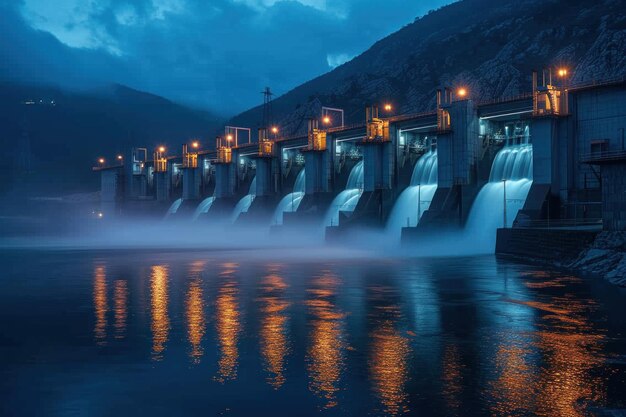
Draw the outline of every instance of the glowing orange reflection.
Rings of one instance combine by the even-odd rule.
[[[333,301],[338,283],[337,278],[329,274],[325,274],[314,281],[314,288],[309,290],[311,297],[306,303],[313,318],[311,322],[310,345],[307,351],[308,370],[310,378],[309,389],[319,397],[326,400],[325,408],[331,408],[337,405],[336,395],[339,390],[339,384],[344,366],[344,354],[345,346],[343,340],[343,320],[346,316],[337,309]]]
[[[406,403],[408,398],[405,388],[408,377],[407,363],[409,354],[409,346],[408,339],[395,330],[391,321],[384,321],[371,335],[373,350],[370,366],[374,388],[382,403],[387,414],[396,415],[410,411]]]
[[[218,363],[218,375],[215,379],[223,383],[228,380],[233,380],[237,378],[238,355],[238,341],[241,324],[240,323],[240,314],[238,311],[238,290],[236,282],[232,279],[228,278],[219,289],[216,301],[216,327],[220,356]],[[221,275],[229,275],[235,272],[236,264],[223,264],[224,270]]]
[[[537,415],[556,416],[583,416],[588,414],[580,404],[587,402],[593,402],[602,403],[606,392],[603,379],[594,374],[593,370],[603,365],[602,344],[604,337],[596,332],[581,314],[580,316],[559,322],[560,329],[549,328],[538,333],[538,347],[544,356],[546,364],[541,370],[537,384]],[[567,305],[574,310],[580,311],[585,305],[578,300],[570,299]],[[554,316],[548,318],[554,321]]]
[[[203,353],[202,344],[202,340],[204,336],[206,323],[205,322],[204,310],[203,291],[200,279],[193,279],[190,283],[186,298],[186,309],[187,329],[188,339],[191,346],[190,357],[193,363],[199,363]]]
[[[371,351],[369,363],[372,383],[374,391],[382,403],[385,414],[393,416],[408,412],[408,395],[404,389],[409,377],[408,368],[408,361],[410,353],[409,339],[395,328],[395,324],[402,315],[397,304],[380,303],[373,311],[374,323],[374,329],[370,335],[371,345]],[[382,301],[387,297],[389,288],[371,288]]]
[[[533,391],[536,385],[533,376],[536,371],[531,365],[527,359],[530,352],[521,346],[508,343],[498,347],[496,355],[496,369],[499,374],[498,378],[490,385],[494,403],[491,409],[492,416],[511,415],[515,415],[521,410],[532,410],[532,403],[535,399]]]
[[[588,410],[581,404],[592,403],[603,403],[606,390],[603,377],[594,371],[603,365],[605,359],[602,352],[604,337],[588,320],[590,310],[597,306],[590,300],[584,300],[568,294],[547,299],[530,301],[508,300],[537,310],[538,319],[537,330],[529,335],[531,339],[520,347],[507,339],[499,348],[496,357],[499,376],[492,384],[495,404],[492,408],[492,415],[507,415],[519,413],[519,410],[532,411],[534,415],[545,416],[581,416],[588,415]],[[541,360],[530,360],[539,355]]]
[[[97,344],[104,344],[106,341],[106,330],[107,320],[106,316],[108,308],[107,295],[106,270],[104,266],[96,266],[94,270],[93,298],[95,314],[94,336]]]
[[[168,340],[169,335],[170,323],[168,313],[168,279],[169,271],[167,266],[162,265],[152,266],[151,283],[151,312],[152,316],[151,327],[153,339],[152,350],[152,355],[154,360],[161,360]]]
[[[455,344],[450,344],[445,347],[443,355],[443,364],[442,368],[443,372],[442,378],[444,383],[443,389],[443,393],[447,406],[450,410],[449,414],[457,415],[461,405],[460,396],[462,392],[463,380],[462,371],[463,367],[458,349]]]
[[[114,324],[115,332],[115,338],[119,339],[124,338],[127,324],[127,315],[128,289],[126,280],[116,280],[114,284],[114,316],[115,320]]]
[[[289,307],[289,303],[283,299],[283,293],[287,286],[280,276],[272,274],[264,278],[262,285],[262,295],[259,300],[262,304],[261,308],[262,318],[260,334],[261,353],[264,361],[264,368],[269,373],[268,382],[274,389],[280,388],[286,380],[284,374],[286,357],[289,351],[287,333],[286,329],[288,318],[284,311]]]

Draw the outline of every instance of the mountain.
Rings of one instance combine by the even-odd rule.
[[[18,182],[20,188],[29,187],[40,193],[76,192],[95,189],[99,178],[90,171],[100,156],[110,160],[136,146],[152,148],[159,144],[165,144],[178,154],[182,143],[196,137],[203,143],[208,145],[221,121],[210,113],[185,107],[158,96],[139,91],[120,85],[115,85],[77,92],[58,88],[2,82],[0,86],[0,145],[4,151],[0,153],[0,193],[15,189]]]
[[[473,99],[480,101],[503,96],[511,96],[531,90],[531,70],[560,66],[568,66],[573,82],[596,80],[626,75],[626,0],[602,0],[595,2],[583,0],[463,0],[432,12],[378,42],[361,55],[330,72],[301,85],[273,101],[273,115],[287,135],[304,132],[306,125],[305,118],[319,111],[321,105],[343,108],[346,112],[347,123],[364,121],[364,108],[367,104],[388,101],[394,104],[396,114],[435,109],[435,89],[444,86],[466,86]],[[233,118],[231,123],[244,126],[257,126],[263,108],[255,107]]]

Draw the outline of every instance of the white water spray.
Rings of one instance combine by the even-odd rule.
[[[473,243],[488,252],[495,251],[496,229],[502,227],[511,227],[519,211],[524,205],[533,180],[533,150],[530,144],[506,146],[497,153],[492,166],[489,183],[482,187],[471,209],[466,226],[466,233]]]
[[[252,181],[247,195],[241,198],[235,207],[231,215],[230,222],[233,223],[238,219],[241,213],[247,212],[254,200],[256,195],[256,175]]]
[[[349,176],[346,188],[335,197],[330,206],[325,216],[324,225],[327,226],[337,226],[339,223],[339,213],[340,211],[350,215],[355,209],[363,192],[363,184],[364,178],[363,165],[363,161],[359,161],[352,169]]]
[[[288,194],[281,199],[273,215],[271,225],[283,225],[283,214],[286,212],[296,212],[301,202],[305,195],[305,170],[304,168],[299,172],[294,185],[293,192]]]
[[[422,215],[430,206],[433,197],[437,189],[438,177],[438,165],[437,150],[427,152],[419,159],[414,168],[410,184],[400,195],[394,205],[387,223],[387,232],[399,237],[403,227],[416,227]]]
[[[179,198],[172,203],[164,217],[166,219],[177,212],[180,207],[182,203],[182,198]]]
[[[192,221],[193,221],[197,220],[200,215],[205,214],[209,211],[211,207],[215,200],[215,199],[214,195],[203,200],[197,207],[194,212],[192,217]]]

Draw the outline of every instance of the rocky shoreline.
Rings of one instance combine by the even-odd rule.
[[[565,266],[569,269],[573,269],[600,276],[612,283],[622,287],[626,287],[626,232],[600,232],[591,245],[581,253],[577,259]]]

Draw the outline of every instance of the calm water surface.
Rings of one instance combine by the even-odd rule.
[[[295,258],[280,262],[281,253],[228,252],[190,253],[20,251],[0,254],[3,270],[0,287],[0,416],[257,416],[534,415],[557,416],[621,415],[626,407],[626,294],[603,282],[487,257],[431,259],[354,259]]]

